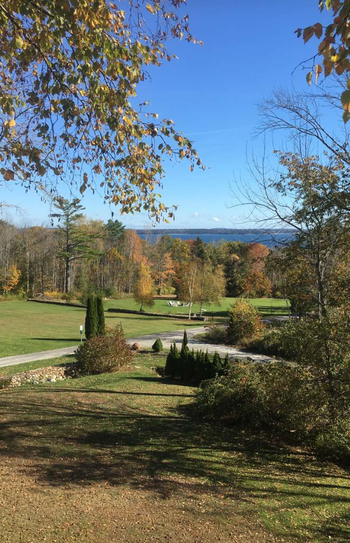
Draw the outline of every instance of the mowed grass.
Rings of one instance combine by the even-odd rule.
[[[287,300],[270,298],[256,298],[247,300],[264,315],[274,315],[276,316],[289,314],[289,305]],[[226,318],[231,305],[235,303],[238,298],[224,298],[220,305],[214,304],[202,304],[205,311],[205,315],[209,318]],[[144,309],[151,311],[166,314],[188,314],[188,307],[173,307],[168,304],[169,300],[165,299],[154,299],[154,306]],[[139,310],[140,304],[136,303],[133,299],[122,299],[118,300],[110,300],[104,303],[106,308]],[[193,304],[192,313],[199,314],[200,308],[199,304]]]
[[[37,352],[75,345],[80,342],[80,336],[79,327],[85,323],[85,309],[73,307],[34,303],[23,301],[0,302],[0,357]],[[107,326],[113,327],[118,324],[122,324],[126,337],[133,337],[150,333],[163,332],[180,329],[193,325],[198,326],[198,322],[191,323],[186,321],[173,320],[168,318],[149,317],[141,315],[131,315],[105,312]]]
[[[350,480],[348,472],[332,464],[318,461],[307,451],[274,443],[263,435],[256,436],[244,429],[229,428],[192,419],[184,408],[193,401],[194,388],[162,380],[152,368],[164,364],[165,355],[141,353],[134,360],[133,366],[115,374],[94,376],[43,385],[0,391],[1,457],[0,519],[2,543],[40,543],[45,542],[120,543],[181,542],[189,543],[288,542],[344,542],[350,539]],[[22,371],[26,365],[20,365],[17,371]]]

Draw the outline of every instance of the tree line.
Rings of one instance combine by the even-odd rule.
[[[154,293],[160,295],[177,293],[179,298],[189,303],[190,310],[193,303],[218,302],[222,296],[267,296],[277,293],[270,279],[266,264],[270,251],[265,245],[259,243],[225,242],[214,244],[204,243],[200,238],[185,241],[165,235],[161,236],[153,245],[140,238],[135,231],[126,229],[120,221],[111,219],[106,222],[88,219],[83,213],[84,208],[78,199],[57,201],[55,211],[50,218],[58,223],[53,227],[18,227],[3,220],[0,221],[0,287],[3,295],[18,294],[30,297],[44,296],[71,299],[82,297],[86,299],[92,293],[98,293],[106,297],[117,297],[125,294],[134,295],[141,305],[152,305]]]

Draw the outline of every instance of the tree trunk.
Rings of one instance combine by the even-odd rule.
[[[68,258],[66,258],[65,263],[65,293],[68,294],[70,290],[70,259]]]
[[[191,320],[192,305],[193,305],[191,301],[189,304],[189,310],[188,319]]]

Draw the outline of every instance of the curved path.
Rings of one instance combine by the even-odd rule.
[[[222,356],[228,354],[231,359],[245,359],[249,358],[257,361],[264,362],[270,361],[271,357],[243,351],[233,347],[222,345],[209,344],[201,341],[194,338],[195,335],[205,333],[205,327],[187,329],[188,343],[190,349],[207,351],[210,353],[218,352]],[[67,355],[74,354],[79,345],[75,346],[40,352],[0,358],[0,367],[8,366],[31,362],[56,358]],[[138,343],[141,348],[151,348],[156,339],[160,338],[165,348],[170,348],[170,345],[175,342],[180,349],[183,336],[183,330],[178,330],[171,332],[156,333],[127,339],[128,344]]]

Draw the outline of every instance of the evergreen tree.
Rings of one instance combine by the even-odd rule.
[[[185,328],[182,343],[181,350],[181,354],[182,352],[184,353],[189,351],[188,344],[188,338],[186,329]]]
[[[99,295],[96,300],[97,321],[97,328],[96,335],[101,336],[105,335],[105,321],[104,310],[103,301],[101,297]]]
[[[180,356],[175,342],[171,347],[167,359],[165,369],[165,375],[168,376],[174,377],[179,375],[178,370],[179,370],[179,366]]]
[[[50,215],[51,218],[57,218],[59,222],[58,227],[58,232],[61,246],[61,250],[58,254],[59,258],[63,259],[65,266],[65,293],[69,293],[71,289],[71,272],[74,261],[84,259],[97,258],[100,253],[91,246],[91,240],[101,237],[100,233],[92,234],[87,230],[85,225],[81,222],[84,216],[81,212],[85,209],[80,203],[80,200],[76,198],[71,201],[65,199],[57,198],[54,205],[59,211]]]
[[[97,304],[95,296],[90,296],[87,301],[87,307],[85,323],[85,333],[87,340],[97,335],[98,322],[97,311]]]
[[[195,379],[196,360],[196,355],[194,351],[193,350],[190,352],[186,353],[186,358],[182,366],[182,379],[187,382],[192,381]]]

